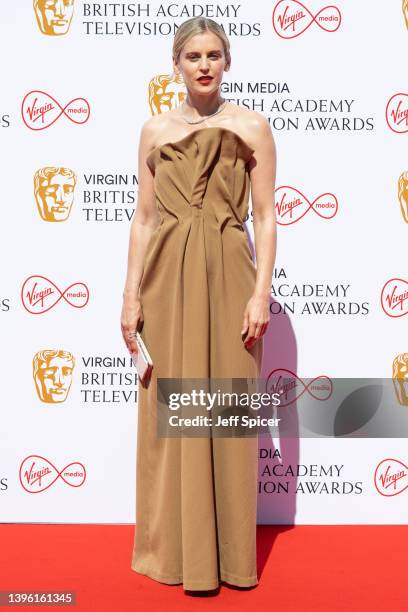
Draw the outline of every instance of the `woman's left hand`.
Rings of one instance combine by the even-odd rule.
[[[270,318],[269,305],[269,296],[264,297],[254,294],[250,299],[247,304],[244,315],[243,327],[241,331],[241,335],[245,334],[248,331],[244,341],[245,347],[249,349],[264,335],[268,326]]]

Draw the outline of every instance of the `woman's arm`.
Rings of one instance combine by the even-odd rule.
[[[137,352],[137,346],[134,337],[129,338],[128,333],[136,331],[143,319],[143,314],[139,297],[139,286],[143,273],[145,253],[151,236],[160,222],[160,216],[157,210],[153,185],[153,176],[146,162],[147,157],[152,148],[154,129],[152,125],[154,118],[150,118],[142,127],[140,137],[138,155],[138,190],[137,203],[130,228],[126,281],[123,292],[123,302],[121,318],[121,327],[124,340],[130,352]]]
[[[276,148],[272,132],[268,121],[261,115],[257,115],[257,120],[252,131],[252,139],[254,151],[253,157],[249,163],[256,257],[257,271],[255,289],[244,314],[243,333],[248,330],[245,340],[245,345],[249,348],[265,333],[270,319],[269,301],[273,270],[275,265],[277,236],[276,231],[275,192],[276,164]]]

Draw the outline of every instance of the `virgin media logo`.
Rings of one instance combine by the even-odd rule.
[[[408,283],[406,280],[398,278],[394,278],[387,281],[383,287],[381,294],[381,305],[386,315],[395,318],[403,316],[408,313]]]
[[[21,113],[23,121],[28,128],[38,131],[49,127],[54,124],[61,115],[64,115],[74,123],[79,124],[83,124],[89,119],[90,113],[90,106],[86,99],[80,97],[73,99],[63,107],[48,93],[38,90],[34,90],[26,94],[22,102]]]
[[[389,100],[386,107],[386,120],[388,125],[391,130],[397,133],[404,133],[408,132],[408,94],[404,93],[396,93]]]
[[[77,282],[73,283],[63,291],[62,291],[50,280],[43,276],[37,275],[32,275],[26,279],[22,286],[21,295],[22,304],[26,310],[32,314],[40,314],[46,312],[52,308],[63,298],[69,305],[75,308],[83,308],[89,302],[89,291],[86,285],[81,282]]]
[[[307,384],[292,371],[284,368],[276,368],[267,376],[266,387],[268,393],[278,393],[280,396],[280,407],[287,406],[295,402],[307,391],[313,398],[319,401],[325,401],[331,397],[333,390],[333,384],[330,378],[325,375],[319,375],[313,379]]]
[[[19,474],[20,483],[25,490],[30,493],[37,493],[45,491],[55,483],[60,478],[68,485],[72,487],[79,487],[84,484],[86,477],[86,473],[85,466],[79,462],[72,462],[68,464],[60,471],[47,459],[38,455],[32,455],[25,458],[20,465]]]
[[[320,9],[315,15],[303,4],[297,0],[280,0],[276,5],[273,11],[272,20],[273,27],[278,36],[287,39],[295,38],[306,31],[314,22],[324,31],[333,33],[340,27],[341,19],[341,15],[339,9],[333,5],[328,5]]]
[[[334,194],[330,193],[325,193],[319,196],[311,203],[299,190],[289,186],[282,186],[275,190],[275,204],[277,220],[278,225],[290,225],[302,219],[309,211],[313,211],[317,215],[322,218],[327,220],[333,218],[336,214],[338,210],[338,201]]]
[[[380,462],[375,470],[374,479],[374,483],[377,490],[382,496],[394,496],[403,492],[408,488],[408,466],[396,459],[388,458]]]

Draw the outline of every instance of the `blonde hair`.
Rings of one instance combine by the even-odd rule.
[[[231,63],[230,46],[228,38],[223,29],[218,23],[211,19],[203,17],[195,17],[183,22],[178,28],[174,37],[172,53],[174,61],[177,62],[183,47],[185,44],[192,36],[210,31],[217,35],[222,41],[227,66]]]

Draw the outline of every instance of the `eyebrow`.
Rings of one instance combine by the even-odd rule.
[[[197,54],[201,52],[198,51],[190,51],[186,53],[187,55],[197,53]],[[207,53],[221,53],[221,50],[212,50]]]

